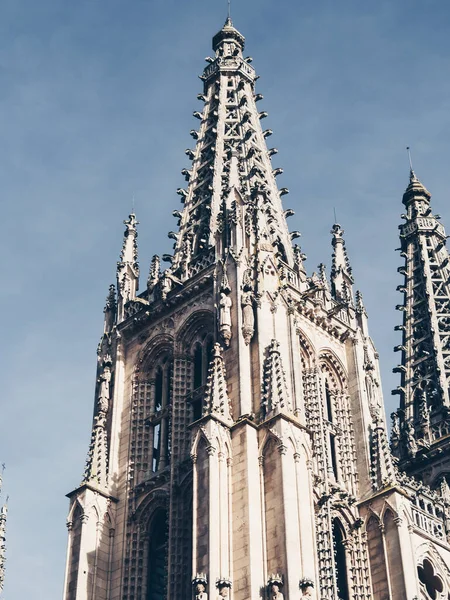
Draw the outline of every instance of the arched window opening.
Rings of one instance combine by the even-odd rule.
[[[423,566],[418,566],[418,575],[420,582],[424,585],[429,596],[433,600],[437,600],[443,592],[443,583],[440,577],[435,573],[433,565],[428,559],[424,559]]]
[[[153,519],[149,534],[148,558],[147,573],[147,589],[146,600],[165,600],[166,596],[167,582],[167,516],[166,512],[161,510],[156,513]]]
[[[330,447],[331,463],[333,474],[336,480],[338,479],[338,465],[336,451],[336,443],[335,436],[331,432],[329,437]]]
[[[326,417],[328,421],[332,423],[333,421],[333,413],[332,402],[332,398],[329,386],[328,380],[325,380],[325,389],[326,411]]]
[[[190,401],[192,406],[192,416],[194,421],[202,418],[202,404],[204,388],[207,380],[208,370],[213,354],[213,349],[214,343],[212,335],[205,334],[203,338],[194,345],[192,354],[193,360],[193,391],[190,397]]]
[[[155,411],[157,412],[162,409],[163,395],[163,371],[161,366],[159,366],[156,371],[155,384]]]
[[[203,384],[203,350],[202,345],[198,343],[195,347],[194,352],[194,389],[200,388]]]
[[[345,546],[345,535],[341,524],[337,518],[335,518],[332,523],[333,543],[337,591],[339,600],[349,600],[349,590],[347,574],[347,560]]]

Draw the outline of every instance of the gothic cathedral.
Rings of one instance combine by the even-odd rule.
[[[257,76],[249,58],[243,58],[244,38],[229,19],[213,39],[214,54],[204,70],[198,130],[190,131],[196,146],[185,151],[193,166],[182,171],[187,187],[178,190],[183,210],[175,210],[174,255],[153,256],[145,289],[138,294],[137,220],[135,214],[128,216],[115,286],[110,287],[104,312],[104,331],[99,345],[92,438],[82,483],[70,495],[64,600],[301,600],[409,600],[450,598],[450,267],[444,228],[430,207],[430,195],[412,171],[404,197],[405,212],[400,230],[400,245],[403,303],[397,307],[402,314],[399,374],[400,407],[394,415],[390,443],[387,434],[377,353],[369,334],[367,316],[361,293],[353,289],[354,281],[341,226],[331,228],[332,266],[329,278],[323,265],[309,276],[304,267],[304,256],[286,222],[293,210],[283,210],[282,198],[289,190],[278,188],[271,158],[277,151],[265,144],[272,132],[260,125],[267,113],[258,111]]]

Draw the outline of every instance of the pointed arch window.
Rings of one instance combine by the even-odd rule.
[[[348,580],[347,561],[345,542],[345,535],[343,527],[338,518],[334,518],[332,524],[333,548],[334,552],[335,574],[336,577],[337,593],[339,600],[350,600]]]
[[[328,439],[329,469],[330,474],[332,474],[335,480],[339,480],[339,471],[337,451],[336,433],[334,409],[335,411],[335,398],[331,392],[330,385],[328,378],[324,376],[324,403],[325,423],[326,435]]]
[[[167,587],[167,513],[160,509],[153,517],[151,526],[149,531],[148,554],[147,577],[147,587],[146,600],[165,600]]]
[[[202,338],[194,343],[192,352],[193,372],[193,391],[191,395],[191,401],[194,421],[202,417],[202,403],[204,388],[207,378],[208,370],[213,354],[213,345],[214,343],[212,334],[205,334]]]

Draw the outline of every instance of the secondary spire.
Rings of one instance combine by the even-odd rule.
[[[405,281],[396,289],[403,294],[403,302],[396,307],[403,315],[402,324],[396,327],[402,334],[402,343],[393,349],[401,353],[401,362],[393,371],[401,374],[401,383],[393,393],[400,395],[400,410],[393,416],[396,424],[394,446],[402,467],[413,474],[425,468],[425,458],[431,459],[433,444],[441,444],[441,438],[446,435],[450,402],[449,390],[450,382],[450,316],[449,257],[446,245],[446,234],[438,216],[433,214],[430,203],[431,195],[416,176],[411,165],[410,180],[403,197],[403,203],[407,210],[403,216],[405,223],[400,226],[401,253],[405,264],[398,269]],[[416,455],[420,455],[420,461],[415,460]]]

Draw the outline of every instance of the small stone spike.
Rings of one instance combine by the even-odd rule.
[[[267,357],[264,364],[264,378],[263,383],[262,406],[266,414],[268,414],[277,409],[292,411],[292,405],[289,397],[284,369],[283,370],[281,355],[279,349],[279,343],[273,338],[267,352]]]
[[[225,366],[223,361],[222,352],[222,348],[219,343],[215,343],[213,351],[213,357],[210,363],[207,379],[204,402],[203,415],[216,414],[227,420],[232,420],[232,414],[230,400],[227,393],[226,374]]]

